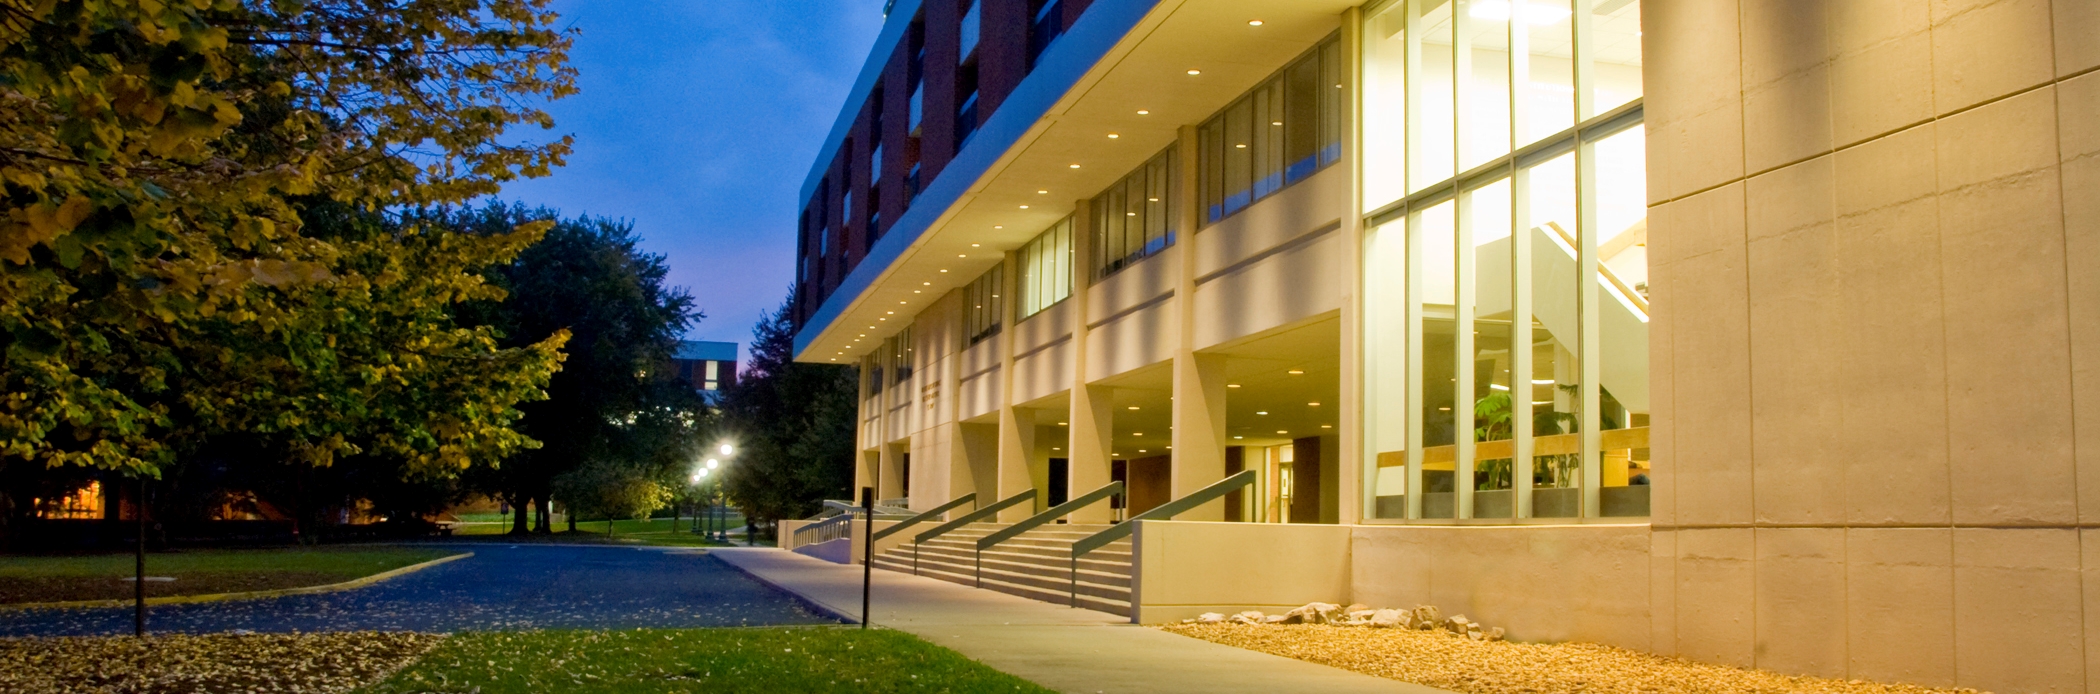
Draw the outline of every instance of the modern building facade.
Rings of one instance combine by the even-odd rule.
[[[689,384],[712,404],[719,401],[722,391],[736,382],[738,357],[738,343],[729,342],[682,340],[672,358],[678,380]]]
[[[970,492],[989,499],[1038,490],[1035,511],[1117,480],[1128,485],[1127,507],[1089,506],[1071,520],[1100,523],[1180,497],[1245,469],[1262,480],[1248,494],[1138,529],[1133,617],[1149,623],[1205,611],[1342,599],[1381,605],[1437,604],[1531,640],[1579,640],[1785,672],[2013,691],[2100,691],[2100,74],[2100,4],[2085,0],[1525,0],[899,0],[802,191],[797,359],[862,367],[859,480],[923,510]]]

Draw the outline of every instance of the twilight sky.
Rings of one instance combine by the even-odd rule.
[[[548,177],[505,185],[503,199],[558,209],[566,216],[587,214],[631,220],[648,250],[668,256],[671,283],[691,290],[706,317],[689,332],[688,338],[746,343],[762,312],[777,308],[791,284],[798,191],[881,25],[882,0],[557,0],[555,7],[565,21],[581,30],[570,57],[579,72],[580,94],[551,105],[558,132],[577,136],[568,166]]]

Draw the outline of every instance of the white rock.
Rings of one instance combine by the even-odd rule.
[[[1218,624],[1226,622],[1226,616],[1221,613],[1209,612],[1200,615],[1192,621],[1193,623],[1200,624]]]
[[[1374,610],[1369,620],[1371,626],[1379,628],[1406,628],[1411,620],[1411,615],[1408,611],[1391,609]]]

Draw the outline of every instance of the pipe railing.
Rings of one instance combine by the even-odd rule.
[[[821,521],[795,529],[793,536],[795,546],[820,543],[847,537],[854,514],[846,513],[827,518]]]
[[[1140,520],[1166,520],[1245,487],[1253,487],[1259,478],[1256,470],[1243,470],[1187,495],[1130,517],[1125,521],[1073,543],[1070,570],[1070,604],[1076,608],[1078,562],[1085,554],[1131,535]],[[1137,596],[1133,593],[1131,606],[1135,609]],[[1134,569],[1137,557],[1132,556],[1132,564]]]
[[[985,550],[1037,527],[1071,514],[1087,506],[1114,496],[1121,496],[1124,491],[1124,482],[1114,481],[1109,484],[979,539],[976,543],[975,570],[977,586],[982,588],[982,554]]]
[[[1018,493],[916,535],[913,544],[913,569],[916,576],[918,568],[919,545],[954,530],[996,515],[1000,511],[1019,504],[1033,501],[1038,493],[1033,488]]]
[[[915,515],[889,527],[876,532],[873,538],[878,541],[925,521],[937,517],[964,504],[974,504],[977,496],[973,491],[925,512]]]

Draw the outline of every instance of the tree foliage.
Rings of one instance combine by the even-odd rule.
[[[491,270],[492,283],[508,291],[504,301],[477,304],[467,317],[507,336],[505,344],[524,347],[553,335],[569,335],[563,367],[547,384],[547,399],[519,406],[526,415],[519,428],[544,446],[520,452],[478,478],[477,485],[523,509],[531,501],[544,506],[553,494],[555,479],[588,463],[629,468],[642,477],[661,477],[675,463],[689,466],[705,409],[690,385],[676,382],[669,362],[685,329],[700,316],[688,292],[665,284],[668,268],[663,256],[643,251],[630,223],[593,217],[557,219],[553,210],[492,206],[452,214],[441,223],[469,233],[502,234],[502,230],[531,223],[552,223],[544,238],[509,263]]]
[[[225,431],[257,434],[311,464],[361,452],[401,458],[411,474],[444,475],[533,446],[517,429],[517,402],[534,399],[557,366],[563,333],[539,330],[532,341],[499,343],[501,330],[451,321],[458,305],[500,299],[504,288],[485,282],[481,269],[517,255],[544,233],[545,224],[524,224],[489,234],[463,235],[387,211],[450,204],[493,193],[504,180],[544,174],[568,152],[569,140],[527,141],[514,135],[515,126],[552,127],[540,103],[575,92],[568,34],[556,28],[546,0],[363,1],[359,0],[0,0],[0,270],[0,457],[42,466],[81,465],[154,476],[186,447]]]
[[[793,357],[794,328],[790,319],[791,297],[755,327],[748,366],[724,397],[723,428],[742,442],[736,465],[727,470],[725,493],[749,517],[768,521],[813,514],[825,498],[852,498],[858,371],[846,366],[794,362]]]

